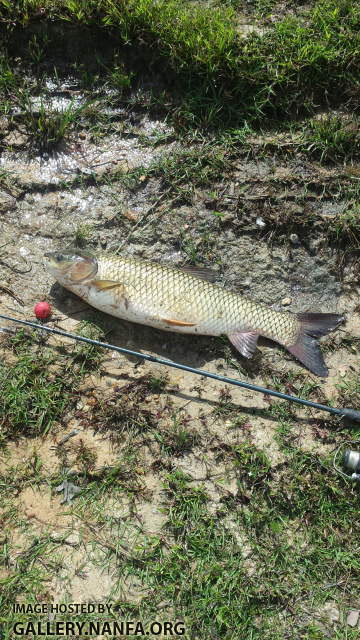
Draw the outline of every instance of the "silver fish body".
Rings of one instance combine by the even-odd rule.
[[[161,329],[183,333],[218,336],[227,335],[236,348],[246,357],[252,357],[259,335],[272,339],[284,346],[312,370],[323,376],[327,375],[327,368],[323,362],[318,344],[310,336],[323,335],[335,327],[342,317],[335,314],[294,314],[278,312],[209,282],[211,275],[208,269],[196,268],[182,270],[144,261],[139,259],[100,253],[73,251],[70,267],[67,252],[44,255],[44,264],[59,282],[96,308],[116,317]],[[65,256],[62,264],[59,256]]]

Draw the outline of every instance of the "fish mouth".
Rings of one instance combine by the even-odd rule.
[[[51,252],[48,252],[44,253],[43,258],[42,257],[44,267],[47,268],[48,271],[52,272],[51,265],[51,259],[53,254]],[[64,276],[68,272],[72,265],[68,265],[70,266],[64,267],[57,266],[56,269]]]
[[[68,280],[73,284],[80,284],[89,282],[96,274],[98,270],[98,263],[96,257],[92,252],[84,250],[64,250],[66,251],[45,252],[42,259],[44,268],[48,271],[59,281],[60,278]]]

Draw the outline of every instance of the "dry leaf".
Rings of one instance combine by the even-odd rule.
[[[138,221],[138,216],[137,212],[136,212],[132,210],[129,210],[125,212],[125,216],[130,220],[136,222]]]

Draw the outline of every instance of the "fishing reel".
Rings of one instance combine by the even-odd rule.
[[[360,440],[355,441],[347,441],[341,444],[337,450],[335,454],[333,463],[335,471],[347,479],[350,479],[357,484],[360,484],[360,452],[351,450],[350,448],[345,449],[342,456],[342,465],[343,469],[348,469],[354,472],[350,475],[340,470],[336,465],[336,460],[339,453],[342,448],[347,444],[360,444]]]

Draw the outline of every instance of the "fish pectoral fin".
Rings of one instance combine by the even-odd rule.
[[[167,324],[174,326],[196,326],[197,323],[187,323],[187,322],[170,319],[165,318],[161,318],[161,321],[165,322]]]
[[[185,266],[178,269],[182,271],[199,279],[205,280],[206,281],[213,282],[219,274],[214,270],[209,268],[192,266]]]
[[[98,291],[102,291],[117,288],[119,288],[121,294],[124,294],[126,290],[125,286],[121,283],[115,281],[107,280],[94,280],[91,282],[91,286],[95,288]]]
[[[256,347],[259,334],[255,332],[236,332],[227,336],[228,338],[238,351],[244,356],[248,358],[251,358],[253,354]]]

